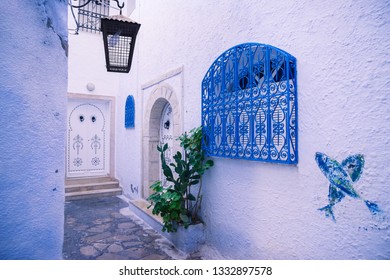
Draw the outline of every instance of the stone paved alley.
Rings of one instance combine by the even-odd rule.
[[[64,232],[63,259],[68,260],[150,260],[193,259],[202,259],[198,254],[187,255],[179,251],[165,238],[146,224],[131,212],[128,207],[128,203],[119,197],[104,197],[100,198],[95,198],[70,201],[65,203],[65,219]]]

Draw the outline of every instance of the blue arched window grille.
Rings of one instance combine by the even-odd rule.
[[[134,99],[132,95],[129,95],[127,98],[125,108],[125,128],[134,128],[135,124],[135,120],[134,122],[135,116],[135,106]]]
[[[298,163],[298,121],[296,67],[296,59],[286,52],[272,46],[256,43],[245,43],[231,48],[218,57],[208,70],[202,82],[202,122],[204,137],[203,146],[208,156],[213,156],[271,162],[294,164]]]

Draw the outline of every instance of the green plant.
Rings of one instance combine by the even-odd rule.
[[[167,144],[156,147],[160,154],[162,169],[168,183],[167,187],[162,186],[161,181],[157,181],[149,187],[155,192],[146,199],[152,203],[149,207],[153,207],[152,214],[159,215],[163,218],[163,226],[162,230],[170,232],[177,231],[178,225],[182,225],[186,228],[191,224],[201,222],[198,213],[202,200],[201,185],[201,179],[204,172],[215,164],[210,160],[205,160],[204,150],[202,148],[202,128],[198,127],[187,133],[182,134],[178,139],[183,150],[183,154],[179,151],[173,156],[174,162],[168,165],[164,157],[165,152],[168,148]],[[192,192],[192,188],[197,186],[196,196]]]

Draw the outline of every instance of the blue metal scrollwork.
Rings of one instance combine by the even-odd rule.
[[[202,82],[202,122],[205,138],[203,145],[207,155],[231,158],[238,158],[251,160],[294,164],[298,162],[297,92],[296,71],[296,59],[289,54],[273,46],[255,43],[246,43],[231,48],[218,57],[208,70]]]

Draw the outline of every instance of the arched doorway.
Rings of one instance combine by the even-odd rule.
[[[176,95],[172,88],[169,85],[165,84],[157,87],[150,96],[146,106],[144,115],[143,138],[143,189],[142,196],[145,200],[151,193],[149,186],[156,181],[162,179],[160,156],[157,150],[157,146],[161,144],[161,142],[168,143],[171,148],[167,155],[173,156],[180,147],[176,140],[182,134],[181,123],[181,117],[179,105]]]

